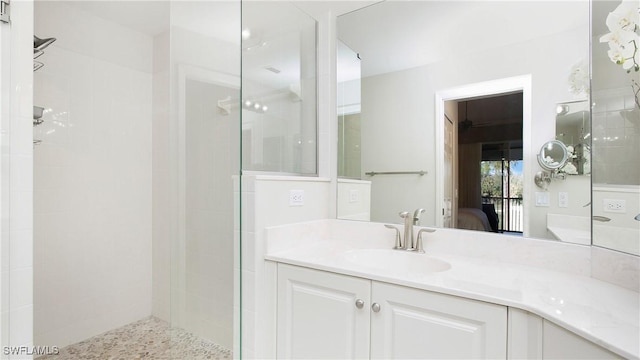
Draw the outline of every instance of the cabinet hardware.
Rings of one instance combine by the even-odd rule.
[[[376,303],[373,303],[371,307],[373,312],[379,312],[381,308],[380,304]]]
[[[356,308],[361,309],[364,307],[364,301],[361,299],[357,299],[355,302],[355,304]]]

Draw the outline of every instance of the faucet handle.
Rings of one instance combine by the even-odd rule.
[[[421,214],[425,212],[425,209],[421,208],[414,210],[413,219],[414,226],[415,225],[419,225],[420,217]]]
[[[409,215],[410,217],[410,213],[407,211],[402,211],[404,212],[400,212],[399,215],[401,218],[406,219]]]
[[[396,230],[396,232],[395,245],[393,249],[400,249],[402,248],[401,241],[400,231],[398,227],[393,225],[385,224],[384,226],[387,228]]]
[[[424,232],[432,233],[436,231],[435,229],[434,229],[423,228],[418,231],[416,243],[417,243],[415,251],[419,253],[424,253],[423,245],[422,234]]]

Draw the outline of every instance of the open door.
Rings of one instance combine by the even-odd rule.
[[[456,138],[455,125],[458,121],[458,101],[445,101],[444,128],[444,169],[443,173],[444,179],[444,200],[442,204],[442,226],[446,228],[456,228],[456,213],[455,208],[458,202],[455,198],[457,184],[456,169],[457,169],[456,162],[457,141]]]

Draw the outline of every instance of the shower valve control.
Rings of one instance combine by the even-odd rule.
[[[0,0],[0,22],[5,23],[10,23],[10,5],[8,0]]]

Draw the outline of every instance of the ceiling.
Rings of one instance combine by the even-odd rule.
[[[66,3],[94,15],[130,28],[134,30],[151,36],[155,36],[168,30],[170,21],[176,26],[195,32],[233,43],[239,43],[240,15],[241,0],[174,1],[136,0],[73,0]],[[252,1],[244,1],[245,6],[253,6],[257,4],[265,5],[271,2],[277,7],[283,3],[291,3],[304,12],[311,16],[318,18],[328,12],[337,15],[341,15],[372,4],[381,0],[371,1],[350,0],[340,1],[285,1],[256,0]],[[269,16],[278,16],[275,12]],[[53,1],[51,0],[36,0],[40,1]]]
[[[153,37],[167,31],[170,24],[190,31],[232,43],[239,44],[240,40],[240,0],[228,1],[224,0],[202,1],[132,1],[120,0],[100,1],[85,0],[83,1],[69,1],[65,3],[94,15]]]
[[[338,18],[338,37],[348,46],[361,55],[363,77],[411,68],[447,60],[452,57],[462,57],[471,54],[498,48],[586,26],[589,22],[589,1],[386,1],[342,16]]]

